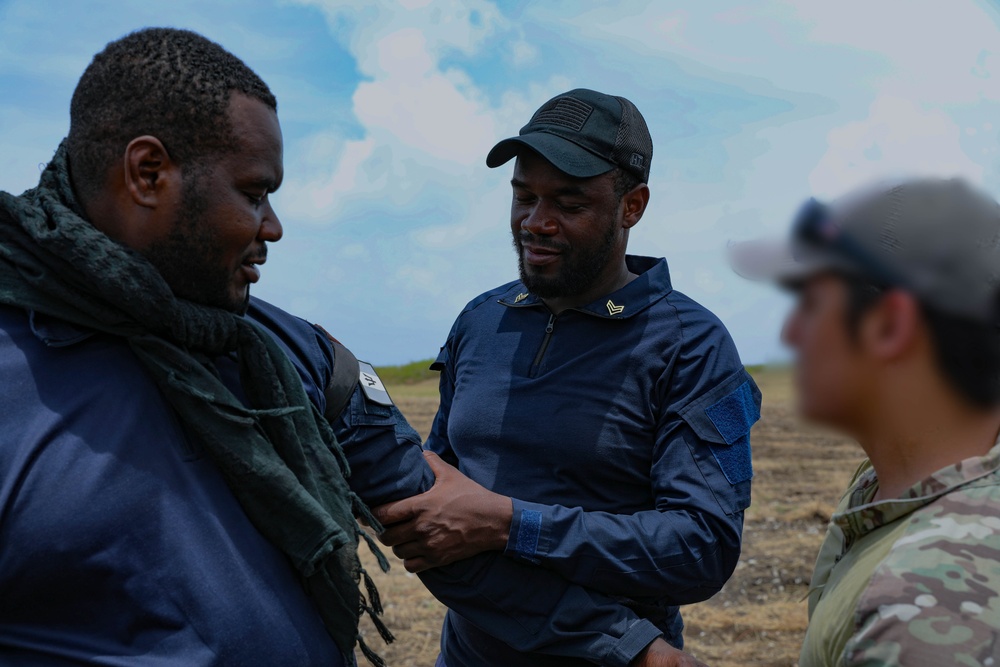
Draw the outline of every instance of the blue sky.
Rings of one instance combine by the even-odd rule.
[[[196,29],[244,59],[276,92],[285,141],[285,184],[273,199],[286,235],[272,250],[255,293],[329,329],[361,357],[383,365],[433,357],[462,306],[476,294],[517,277],[508,224],[510,165],[491,171],[483,161],[493,142],[515,133],[545,99],[574,87],[587,87],[630,98],[646,117],[654,142],[650,207],[631,237],[630,252],[669,258],[675,287],[714,310],[728,326],[747,363],[782,359],[777,336],[788,300],[768,287],[746,283],[731,273],[725,262],[726,242],[783,232],[795,207],[810,194],[830,198],[872,178],[913,173],[961,175],[1000,195],[1000,12],[995,4],[971,0],[715,1],[590,3],[560,2],[305,0],[218,2],[179,0],[167,3],[1,0],[0,13],[0,189],[17,192],[30,187],[68,128],[68,105],[75,83],[93,55],[107,42],[141,26],[166,25]]]

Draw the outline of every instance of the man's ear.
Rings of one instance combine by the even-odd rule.
[[[623,228],[629,229],[638,223],[642,216],[649,201],[650,193],[648,186],[644,183],[637,186],[623,196],[622,201],[624,207],[623,214]]]
[[[898,289],[891,289],[879,301],[865,316],[863,326],[863,336],[867,348],[872,355],[884,361],[895,361],[912,351],[921,338],[923,330],[923,320],[921,307],[912,294]]]
[[[172,159],[160,140],[152,136],[144,135],[130,141],[124,152],[124,170],[125,186],[131,199],[136,205],[147,208],[157,208],[165,194],[175,194],[181,175],[178,166]]]

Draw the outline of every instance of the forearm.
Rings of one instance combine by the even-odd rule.
[[[734,569],[739,557],[742,516],[711,515],[680,510],[664,512],[652,510],[625,516],[514,500],[514,513],[505,553],[508,557],[546,567],[571,581],[589,586],[606,594],[660,599],[670,604],[687,604],[707,599],[721,588]]]
[[[364,399],[362,390],[357,389],[348,406],[332,426],[351,468],[350,486],[370,507],[419,494],[428,490],[434,485],[434,475],[424,461],[418,435],[406,422],[400,413],[394,409],[372,404]]]
[[[694,400],[677,409],[663,410],[656,426],[648,482],[654,509],[627,514],[513,500],[512,524],[505,551],[508,556],[551,568],[573,582],[583,582],[602,592],[630,597],[651,597],[676,605],[701,601],[719,591],[736,567],[741,547],[743,512],[750,502],[750,455],[749,432],[758,414],[759,394],[744,370],[739,369]]]

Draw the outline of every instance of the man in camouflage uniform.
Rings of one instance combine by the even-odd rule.
[[[1000,664],[1000,364],[1000,209],[994,199],[958,180],[919,179],[858,191],[826,207],[811,199],[794,223],[790,243],[751,242],[734,247],[731,259],[737,271],[750,278],[775,280],[794,289],[798,298],[781,335],[796,354],[795,378],[800,410],[807,418],[836,427],[856,438],[868,456],[836,510],[816,564],[809,595],[810,622],[800,657],[800,667],[874,665],[934,666]]]

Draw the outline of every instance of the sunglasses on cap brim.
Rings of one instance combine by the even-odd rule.
[[[877,260],[848,233],[842,227],[835,218],[830,207],[814,198],[810,198],[801,207],[794,220],[792,229],[793,239],[804,245],[835,254],[844,259],[860,273],[879,287],[906,287],[907,281],[896,272]]]

